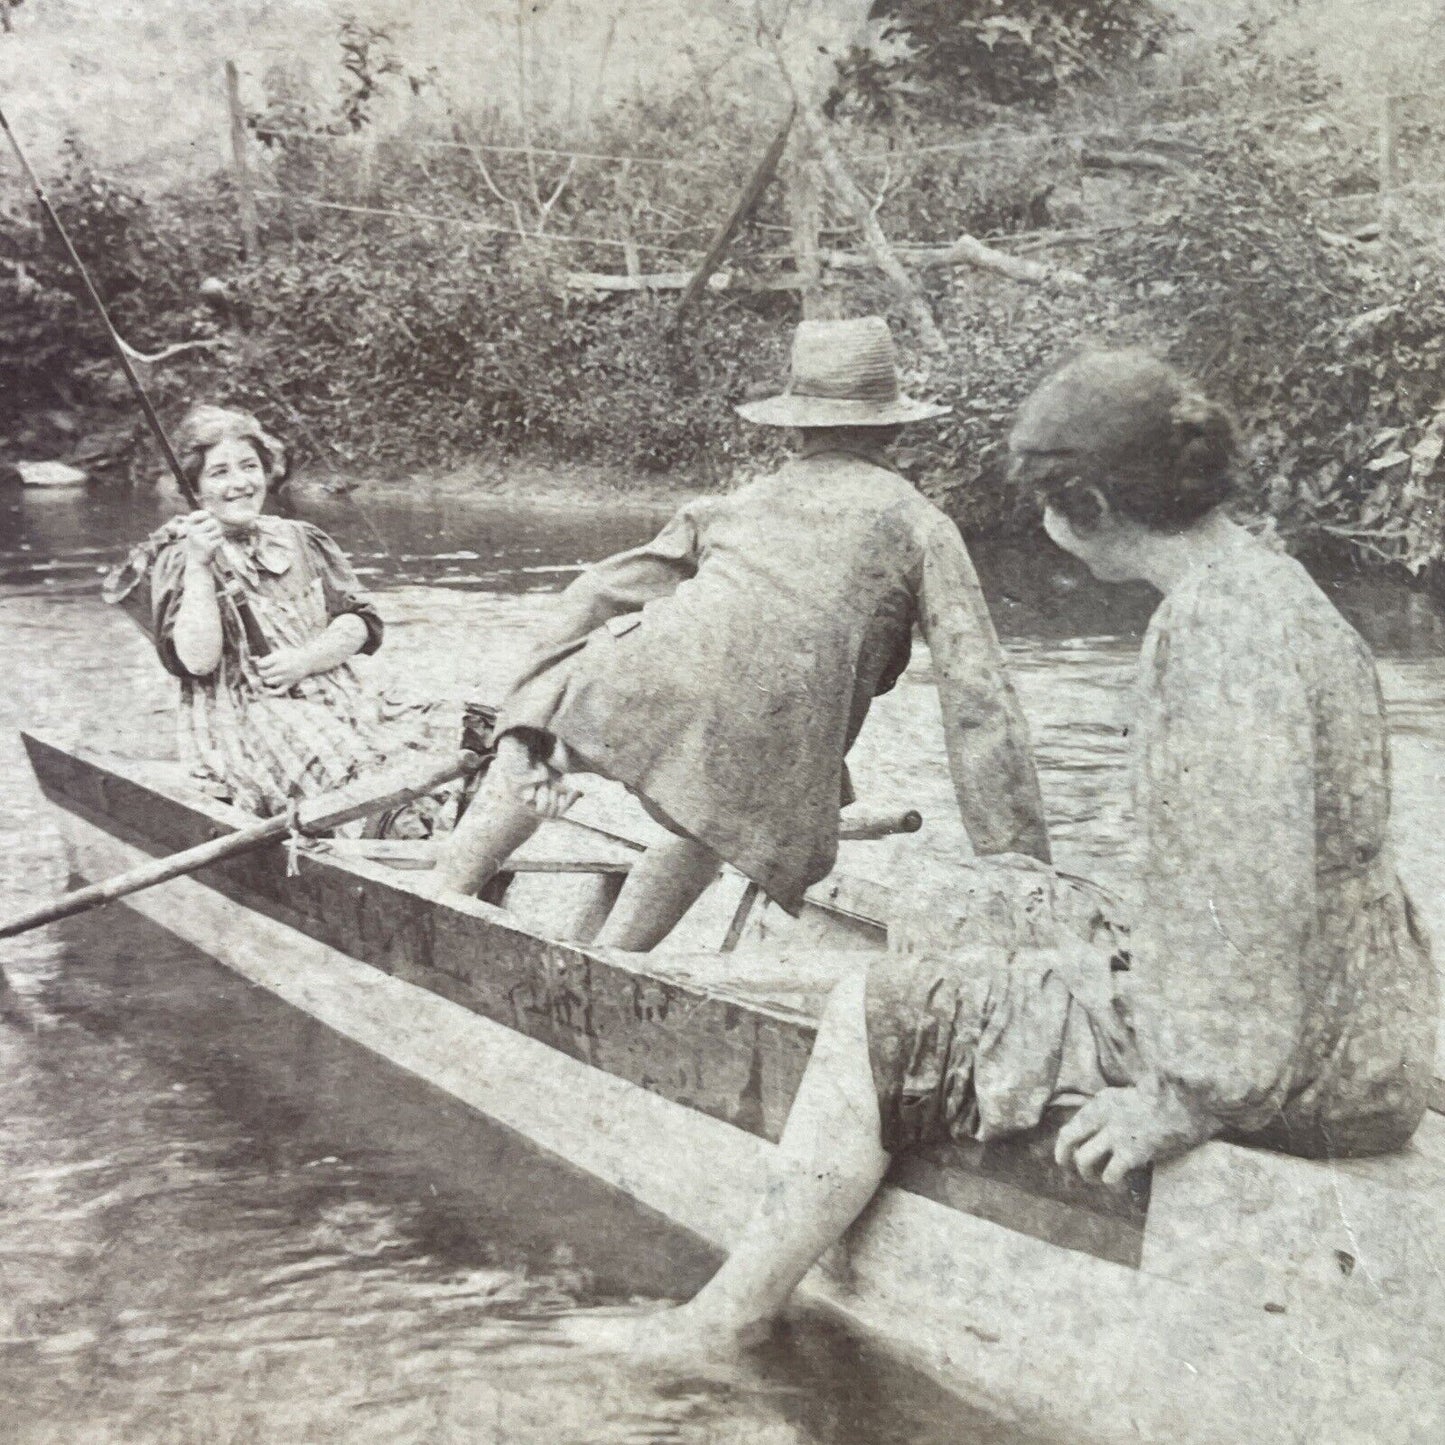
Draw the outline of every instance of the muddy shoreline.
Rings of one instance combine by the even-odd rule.
[[[293,504],[303,510],[309,502],[326,502],[349,497],[364,506],[370,502],[386,504],[406,503],[434,508],[504,503],[519,507],[576,512],[605,512],[664,517],[686,502],[718,490],[685,485],[665,474],[640,474],[617,468],[509,458],[496,460],[480,459],[461,468],[405,474],[387,473],[340,477],[320,469],[299,470],[287,481],[286,492]]]

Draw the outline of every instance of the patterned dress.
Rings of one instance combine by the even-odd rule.
[[[1216,560],[1185,577],[1159,606],[1143,642],[1135,746],[1138,843],[1137,887],[1127,951],[1093,953],[1094,964],[1041,970],[1025,954],[983,945],[976,923],[962,918],[948,954],[936,938],[873,969],[869,1003],[872,1054],[890,1148],[961,1136],[984,1139],[1033,1127],[1058,1095],[1134,1082],[1183,1106],[1198,1140],[1222,1134],[1310,1156],[1378,1153],[1403,1146],[1423,1116],[1433,1072],[1439,999],[1429,944],[1396,875],[1389,837],[1389,768],[1385,709],[1369,650],[1301,567],[1240,532]],[[1059,920],[1061,935],[1085,940],[1100,930],[1098,913],[1077,906]],[[1006,892],[994,878],[983,891]]]
[[[298,682],[284,694],[273,693],[262,683],[234,606],[222,596],[223,651],[218,670],[201,678],[188,673],[175,652],[174,627],[183,592],[185,545],[180,528],[172,522],[143,545],[107,583],[106,597],[120,602],[149,582],[150,629],[162,664],[179,680],[178,739],[180,753],[201,788],[262,816],[282,812],[293,798],[306,798],[339,787],[386,760],[389,741],[383,734],[378,702],[349,662]],[[271,646],[294,647],[314,641],[338,615],[353,614],[364,622],[367,634],[361,653],[373,653],[381,644],[384,625],[374,605],[364,596],[342,551],[325,533],[307,523],[263,515],[250,539],[225,542],[221,552]]]

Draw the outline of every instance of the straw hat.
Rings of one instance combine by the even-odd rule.
[[[743,418],[757,424],[787,427],[886,426],[931,419],[947,414],[952,408],[916,400],[900,391],[895,347],[886,319],[877,316],[842,320],[805,320],[798,325],[793,342],[789,380],[782,394],[736,407]]]

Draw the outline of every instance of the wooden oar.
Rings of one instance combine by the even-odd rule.
[[[916,810],[891,811],[855,809],[840,818],[839,841],[864,841],[877,840],[897,834],[918,832],[922,826],[922,815]],[[730,953],[736,949],[762,890],[756,882],[749,878],[720,946],[720,951]]]
[[[460,752],[443,760],[433,757],[404,769],[397,769],[368,784],[356,783],[298,806],[294,813],[267,818],[221,837],[140,866],[102,882],[82,887],[0,925],[0,939],[13,937],[50,922],[69,917],[212,864],[284,839],[293,830],[302,835],[318,834],[424,796],[443,785],[475,770],[482,760],[475,752]]]
[[[873,810],[855,809],[840,816],[839,841],[864,841],[877,840],[898,834],[918,832],[922,826],[922,814],[916,810]],[[563,814],[556,820],[636,851],[644,851],[644,844],[597,825]]]

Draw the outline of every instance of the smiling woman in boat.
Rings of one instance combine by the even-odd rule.
[[[674,836],[635,865],[597,942],[638,952],[660,943],[727,860],[785,909],[797,912],[806,888],[831,871],[837,850],[840,808],[851,799],[844,759],[876,696],[892,687],[908,662],[915,622],[929,642],[959,809],[978,853],[1021,852],[1046,859],[1048,844],[1029,740],[970,558],[955,525],[888,464],[885,448],[900,427],[947,411],[901,394],[892,339],[884,319],[804,321],[796,332],[788,392],[738,408],[747,420],[797,431],[802,454],[774,474],[734,494],[690,504],[650,543],[592,567],[559,598],[552,629],[513,689],[498,718],[499,756],[481,796],[447,843],[439,876],[454,889],[477,890],[548,815],[566,806],[570,772],[593,772],[625,784]]]
[[[1143,642],[1136,727],[1137,893],[1128,952],[963,947],[890,954],[834,989],[758,1209],[720,1272],[689,1306],[624,1330],[626,1348],[663,1355],[731,1348],[772,1318],[810,1266],[841,1235],[878,1188],[894,1152],[964,1138],[987,1139],[1036,1127],[1051,1104],[1085,1101],[1057,1137],[1058,1163],[1115,1186],[1136,1169],[1219,1137],[1313,1157],[1379,1154],[1404,1147],[1424,1115],[1432,1073],[1439,993],[1429,948],[1396,875],[1390,842],[1387,721],[1373,662],[1364,644],[1297,562],[1265,546],[1224,514],[1236,449],[1231,421],[1173,369],[1140,352],[1087,355],[1046,382],[1023,408],[1011,440],[1017,477],[1040,497],[1047,533],[1107,582],[1149,581],[1164,595]]]
[[[124,601],[148,585],[151,630],[161,662],[180,682],[180,748],[201,787],[259,815],[281,812],[293,798],[311,797],[344,784],[387,760],[376,700],[363,685],[350,659],[377,650],[384,636],[381,616],[361,592],[350,564],[332,538],[308,523],[263,514],[268,488],[283,474],[283,448],[247,413],[201,405],[187,414],[176,434],[177,454],[202,503],[198,510],[165,524],[107,580],[107,600]],[[270,649],[259,657],[248,641],[238,602],[244,602]]]

